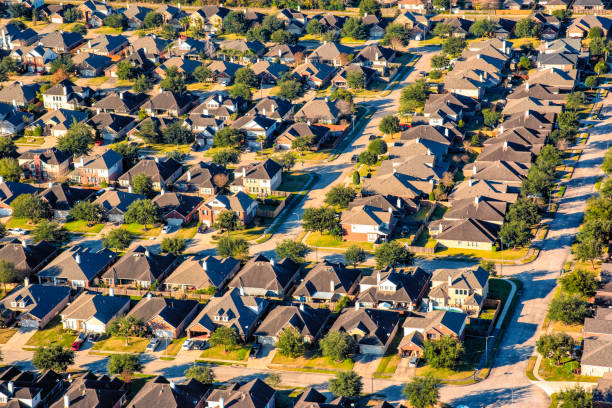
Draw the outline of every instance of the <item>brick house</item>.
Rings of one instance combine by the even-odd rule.
[[[241,191],[231,196],[221,195],[214,198],[200,207],[199,208],[199,219],[201,223],[210,227],[214,225],[217,215],[224,211],[232,211],[236,213],[241,221],[244,225],[249,225],[255,216],[258,206],[258,202],[254,200],[247,194]]]
[[[82,184],[99,186],[103,182],[109,184],[118,180],[119,176],[123,173],[123,157],[118,153],[110,149],[99,155],[80,157],[74,164],[75,170],[70,173],[70,178],[73,182]]]
[[[465,329],[467,322],[467,315],[464,313],[441,310],[434,310],[426,313],[412,313],[405,321],[403,325],[404,336],[400,342],[398,349],[399,353],[403,357],[415,355],[421,356],[423,343],[428,340],[439,340],[444,336],[449,336],[463,340],[465,333]]]

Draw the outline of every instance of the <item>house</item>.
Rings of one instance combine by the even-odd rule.
[[[232,196],[224,195],[219,195],[207,202],[199,208],[199,219],[202,224],[208,227],[213,227],[219,214],[225,211],[232,211],[237,215],[242,224],[246,226],[250,224],[256,215],[258,207],[258,201],[253,199],[246,193],[242,191],[239,191]]]
[[[115,113],[101,112],[92,117],[87,123],[93,128],[97,136],[102,139],[111,143],[121,139],[126,136],[129,131],[135,126],[136,122],[134,117],[114,114]]]
[[[187,225],[197,216],[199,207],[204,203],[204,199],[201,197],[179,193],[171,192],[165,192],[162,190],[160,194],[155,197],[153,201],[160,209],[162,219],[169,225]]]
[[[18,162],[20,166],[24,171],[24,176],[42,181],[47,180],[54,180],[65,177],[69,172],[73,155],[68,152],[61,151],[54,147],[42,151],[34,151],[30,150],[25,152],[18,157]]]
[[[81,11],[83,15],[83,20],[88,23],[93,27],[97,27],[101,26],[104,18],[112,13],[113,13],[113,8],[109,6],[105,3],[92,0],[88,0],[76,7]]]
[[[208,339],[217,327],[223,326],[235,328],[238,335],[245,341],[250,338],[269,306],[269,301],[259,297],[245,296],[239,288],[234,288],[227,291],[220,297],[212,297],[202,310],[193,320],[186,331],[189,338]]]
[[[191,59],[201,60],[204,59],[215,59],[217,52],[217,44],[209,40],[200,40],[192,38],[185,38],[179,37],[176,43],[169,46],[169,56],[179,56]]]
[[[175,266],[177,259],[175,255],[169,253],[165,255],[157,254],[150,252],[149,249],[140,245],[125,254],[100,277],[109,286],[114,287],[118,285],[137,286],[143,288],[148,288],[156,282],[161,281]]]
[[[575,68],[578,63],[579,57],[577,54],[569,53],[539,53],[537,60],[537,67],[540,69],[552,68],[556,68],[562,70],[570,70]]]
[[[130,302],[130,297],[114,296],[106,296],[102,294],[93,292],[83,292],[67,307],[61,313],[62,324],[65,329],[81,331],[91,333],[106,333],[107,327],[111,320],[124,314],[129,310]]]
[[[255,106],[246,114],[249,116],[255,116],[260,115],[269,119],[271,119],[281,123],[288,120],[293,113],[294,109],[294,105],[289,101],[273,96],[269,96],[259,100]]]
[[[393,311],[378,309],[373,309],[361,308],[357,302],[355,308],[344,309],[339,316],[330,329],[330,332],[337,331],[342,331],[354,337],[358,345],[360,354],[383,356],[384,355],[396,334],[399,328],[399,314]]]
[[[391,211],[394,216],[398,219],[401,219],[408,214],[417,212],[420,208],[420,202],[412,200],[409,200],[391,195],[374,194],[355,198],[348,205],[348,209],[350,210],[357,207],[368,206],[378,208],[384,211]]]
[[[339,33],[342,29],[346,21],[346,17],[338,15],[332,13],[328,13],[318,19],[318,20],[322,27],[323,32],[335,31]]]
[[[20,277],[27,277],[37,272],[47,264],[52,259],[57,255],[57,248],[46,241],[41,241],[36,244],[27,244],[25,240],[21,241],[15,238],[6,242],[0,248],[0,259],[9,262],[14,266],[15,270]]]
[[[324,260],[310,269],[292,294],[293,298],[301,302],[336,302],[343,297],[354,295],[356,290],[360,275],[359,269],[351,268],[347,268],[341,263],[335,263]]]
[[[400,0],[396,3],[399,10],[409,10],[420,13],[425,13],[432,8],[432,4],[426,0]]]
[[[12,50],[21,47],[29,46],[36,42],[38,38],[38,33],[30,28],[20,29],[18,25],[10,22],[0,28],[1,39],[0,46],[3,50]]]
[[[364,66],[358,65],[349,65],[349,66],[342,68],[334,77],[331,81],[332,86],[338,88],[347,88],[351,87],[348,83],[348,79],[349,75],[354,74],[360,75],[363,79],[363,83],[359,84],[365,89],[366,89],[371,80],[375,78],[376,74],[375,70]]]
[[[295,35],[301,35],[304,31],[306,27],[308,21],[308,17],[300,11],[297,11],[292,9],[284,8],[276,15],[277,19],[284,23],[286,30]]]
[[[547,54],[550,53],[565,53],[580,54],[582,46],[582,40],[579,38],[561,38],[557,39],[543,42],[538,49],[539,52]],[[555,17],[553,16],[545,16],[548,17]]]
[[[565,70],[561,70],[557,68],[547,68],[549,69],[538,70],[529,77],[530,88],[533,86],[538,84],[544,86],[548,86],[552,92],[563,93],[569,93],[574,90],[577,79],[578,71],[575,69]]]
[[[223,166],[210,162],[204,162],[200,161],[192,166],[180,177],[175,181],[174,186],[175,189],[182,192],[195,192],[199,195],[206,196],[214,196],[229,180],[227,169]]]
[[[212,94],[206,98],[203,102],[191,110],[190,114],[198,114],[210,116],[222,120],[229,120],[232,115],[236,114],[248,104],[242,97],[232,98],[223,93],[218,93],[216,94]]]
[[[50,208],[53,212],[55,219],[66,220],[69,216],[71,210],[78,202],[88,200],[93,195],[94,191],[90,189],[85,189],[76,187],[72,187],[66,184],[53,183],[49,183],[48,188],[40,192],[38,195],[42,200],[48,203]]]
[[[129,45],[128,39],[122,35],[112,35],[102,34],[88,41],[85,46],[80,49],[81,52],[86,51],[90,53],[105,56],[119,56],[124,49]]]
[[[95,77],[101,75],[107,67],[109,67],[112,63],[112,59],[104,55],[100,55],[88,52],[82,52],[75,55],[73,59],[73,62],[77,70],[81,77]]]
[[[583,338],[587,338],[600,337],[610,335],[612,335],[612,315],[606,316],[604,313],[608,311],[599,305],[595,317],[589,317],[585,318],[584,322],[583,333]],[[600,310],[605,311],[601,314]]]
[[[135,201],[147,198],[143,195],[112,189],[106,189],[104,193],[94,200],[93,202],[101,207],[105,217],[109,222],[118,223],[123,223],[125,214],[129,208],[130,205]]]
[[[336,42],[326,42],[315,49],[308,55],[307,62],[327,64],[336,67],[344,66],[348,64],[350,56],[354,55],[354,52],[352,48]]]
[[[13,82],[12,84],[8,84],[0,90],[0,102],[19,107],[26,107],[30,104],[37,102],[37,95],[40,89],[40,84],[36,83],[32,84],[23,84],[20,82]]]
[[[605,6],[602,0],[575,0],[572,5],[573,11],[577,13],[590,12],[601,12],[604,10]]]
[[[198,311],[198,301],[186,299],[184,300],[160,297],[153,297],[150,292],[138,302],[127,315],[144,321],[145,325],[153,336],[163,338],[179,338]]]
[[[336,69],[333,66],[322,63],[314,62],[307,61],[297,66],[293,71],[293,75],[309,87],[314,89],[321,88],[330,81]]]
[[[567,37],[574,38],[582,38],[587,36],[591,28],[598,27],[602,29],[604,38],[606,36],[612,25],[612,21],[606,17],[588,14],[579,17],[574,20],[566,30]],[[597,4],[598,0],[580,0],[588,2],[593,1]]]
[[[507,161],[499,161],[491,163],[475,163],[472,167],[472,169],[466,169],[466,177],[470,177],[476,180],[485,180],[503,183],[514,189],[520,188],[522,181],[526,178],[529,166],[523,163],[519,163]]]
[[[55,110],[61,109],[72,110],[76,110],[80,108],[87,107],[87,100],[92,94],[91,89],[88,87],[77,86],[69,80],[64,80],[47,89],[43,94],[43,102],[45,108]]]
[[[329,128],[325,126],[313,124],[309,124],[304,122],[296,122],[291,125],[277,137],[274,144],[276,149],[283,150],[287,150],[292,149],[294,140],[301,138],[307,139],[311,148],[315,151],[319,150],[321,146],[329,140],[331,133]]]
[[[180,21],[184,17],[189,17],[184,11],[182,11],[180,7],[176,7],[168,4],[163,4],[155,10],[157,13],[161,14],[165,24],[169,24],[176,27],[182,27]]]
[[[470,178],[455,185],[455,186],[447,199],[452,203],[461,200],[470,199],[475,196],[484,197],[491,200],[501,201],[510,204],[514,203],[518,198],[518,192],[512,192],[508,185],[499,182],[487,180],[477,180]]]
[[[229,288],[240,288],[246,295],[253,296],[265,296],[282,297],[286,296],[295,281],[299,275],[300,265],[289,259],[285,258],[277,263],[273,258],[269,259],[260,254],[249,260],[228,285]]]
[[[212,146],[214,142],[214,134],[225,126],[224,121],[210,116],[194,113],[192,113],[184,120],[183,125],[189,129],[194,133],[196,143],[200,146]]]
[[[157,56],[149,58],[145,53],[143,49],[140,49],[133,51],[128,48],[125,52],[128,53],[127,58],[125,57],[121,60],[126,60],[130,62],[135,70],[140,73],[149,74],[152,72],[155,67],[155,62],[153,62],[158,60]],[[113,78],[117,78],[118,76],[119,61],[104,70],[104,75]]]
[[[295,402],[294,405],[295,408],[341,408],[346,406],[348,400],[343,397],[338,397],[328,402],[326,397],[318,391],[311,387],[306,387]],[[391,408],[386,406],[385,406],[379,408]]]
[[[241,116],[230,125],[233,128],[245,134],[247,146],[254,150],[262,149],[269,141],[277,128],[278,122],[261,115],[256,115],[252,116]]]
[[[141,121],[133,128],[128,132],[128,140],[131,141],[141,142],[145,142],[145,138],[142,137],[140,133],[145,129],[149,130],[152,127],[145,128],[145,126],[152,126],[157,135],[161,135],[164,130],[169,126],[181,121],[181,119],[173,117],[165,116],[160,117],[156,116],[147,117]]]
[[[366,14],[362,19],[363,24],[368,32],[368,36],[370,40],[378,40],[383,38],[386,33],[385,29],[387,24],[386,20],[380,18],[373,14]]]
[[[0,302],[6,309],[19,313],[17,319],[21,327],[28,328],[42,329],[65,307],[70,298],[70,287],[64,286],[52,286],[36,284],[29,284],[29,280],[26,278],[24,285],[19,287],[3,298]]]
[[[34,115],[28,112],[19,111],[15,105],[11,105],[4,103],[0,103],[0,135],[10,137],[21,131],[25,128],[26,124],[33,120]]]
[[[123,157],[118,153],[113,150],[109,149],[100,154],[78,158],[74,163],[75,169],[71,172],[69,176],[72,182],[82,184],[99,186],[102,184],[107,184],[117,181],[119,177],[123,172]]]
[[[593,408],[608,408],[612,406],[612,374],[605,373],[604,376],[597,381],[597,385],[593,391]]]
[[[254,334],[256,341],[260,344],[271,345],[275,345],[283,331],[292,328],[296,330],[302,337],[303,341],[308,344],[315,344],[317,340],[322,334],[331,313],[329,309],[316,308],[303,304],[297,306],[293,305],[279,306],[274,307],[261,323]]]
[[[257,77],[261,84],[276,84],[281,78],[285,73],[289,71],[289,67],[283,64],[267,61],[269,60],[262,59],[250,67]]]
[[[222,27],[223,20],[230,10],[221,6],[211,5],[206,5],[197,10],[190,15],[190,23],[195,27],[200,27],[208,32],[215,33],[220,30]]]
[[[380,309],[405,310],[415,310],[419,304],[429,286],[431,275],[419,267],[409,268],[393,268],[389,267],[369,276],[362,277],[359,283],[359,295],[356,301],[367,307],[371,307]]]
[[[402,326],[404,335],[399,344],[398,351],[402,357],[409,357],[414,355],[423,356],[423,345],[425,341],[439,340],[444,336],[449,336],[458,339],[463,340],[467,323],[468,317],[465,313],[453,311],[441,310],[432,310],[424,313],[413,312],[407,317]]]
[[[393,231],[397,221],[394,217],[392,211],[387,211],[368,205],[364,205],[359,207],[355,207],[349,210],[343,211],[340,216],[341,220],[343,239],[348,241],[377,242],[384,241]]]
[[[168,48],[172,42],[170,41],[155,35],[146,35],[142,37],[130,38],[128,40],[132,41],[128,49],[131,56],[141,51],[144,56],[153,63],[157,63],[160,59],[165,59],[168,52]]]
[[[282,182],[282,168],[276,161],[267,158],[264,162],[256,163],[252,163],[245,166],[239,166],[234,171],[234,180],[230,185],[230,191],[235,192],[243,191],[249,194],[266,195],[270,195],[274,191],[278,189]]]
[[[41,38],[39,43],[45,48],[52,49],[55,53],[60,54],[67,53],[73,50],[84,42],[83,36],[77,33],[58,31],[52,31]]]
[[[446,123],[451,122],[457,123],[465,118],[473,116],[473,112],[478,111],[480,106],[479,102],[475,99],[458,94],[447,93],[445,94],[430,94],[426,100],[423,115],[428,121],[429,125],[436,126],[442,126]],[[429,131],[431,128],[420,126],[414,128],[423,128]],[[450,133],[445,127],[444,131]]]
[[[212,80],[222,85],[229,85],[233,81],[236,71],[243,67],[240,65],[232,62],[216,60],[209,63],[208,68],[212,74]]]
[[[507,99],[509,104],[516,103],[517,106],[513,106],[510,110],[519,113],[518,105],[528,103],[524,106],[534,105],[539,101],[545,108],[540,110],[537,108],[530,107],[530,110],[535,110],[544,113],[543,111],[548,110],[557,111],[550,105],[562,105],[566,103],[567,94],[559,93],[558,90],[548,85],[538,84],[531,86],[527,80],[524,86],[516,89],[514,93],[508,95]],[[504,128],[502,123],[502,129]]]
[[[373,44],[365,47],[359,52],[353,61],[353,63],[357,63],[371,68],[380,71],[384,74],[396,57],[396,53],[393,49],[381,46],[377,44]]]
[[[159,160],[158,158],[150,159],[147,158],[140,161],[129,170],[123,174],[118,178],[120,185],[124,187],[132,187],[132,178],[139,174],[144,174],[151,177],[154,189],[159,190],[164,189],[166,185],[174,182],[182,173],[182,167],[180,163],[171,158],[164,160]]]
[[[92,107],[98,114],[104,112],[128,115],[137,112],[141,105],[147,100],[148,96],[143,93],[133,93],[129,91],[121,91],[117,92],[108,93],[104,98],[93,103]]]
[[[73,380],[63,397],[51,404],[49,408],[105,408],[107,407],[118,408],[123,406],[127,400],[128,392],[124,382],[117,377],[112,378],[106,375],[97,376],[91,372],[87,373]]]
[[[257,378],[244,384],[233,383],[223,390],[219,388],[212,391],[206,400],[206,408],[216,408],[238,406],[246,408],[275,408],[275,390],[260,379]]]
[[[222,258],[208,255],[204,257],[189,256],[165,279],[164,284],[168,290],[197,290],[213,288],[218,291],[224,288],[225,286],[240,268],[240,261],[231,257],[227,258]]]
[[[29,371],[22,371],[15,366],[5,366],[0,372],[2,380],[0,384],[0,403],[7,407],[31,407],[46,406],[64,389],[64,382],[62,376],[51,370],[40,373]]]
[[[332,102],[327,98],[315,98],[305,103],[300,110],[295,113],[294,117],[296,121],[325,124],[337,124],[342,116],[342,111],[338,104],[338,100]]]
[[[135,5],[136,6],[131,6],[128,2],[127,8],[123,13],[127,20],[127,26],[132,29],[138,29],[142,27],[144,23],[145,18],[147,14],[153,11],[152,9]]]
[[[472,21],[464,18],[456,17],[448,17],[441,22],[454,28],[453,29],[452,36],[462,38],[467,38],[470,34],[469,29],[473,23]]]
[[[60,108],[56,110],[51,110],[27,126],[26,130],[32,131],[43,136],[47,136],[60,137],[65,135],[70,127],[75,123],[80,123],[88,119],[88,114],[86,111],[82,111]],[[36,130],[40,127],[40,131]]]
[[[110,266],[116,260],[116,254],[108,249],[103,249],[96,251],[77,245],[75,245],[60,253],[57,257],[38,273],[38,278],[41,283],[49,283],[55,285],[66,285],[77,288],[87,288],[91,286],[94,280]]]
[[[24,194],[36,194],[39,190],[32,185],[18,182],[4,181],[0,175],[0,216],[10,216],[12,213],[12,209],[10,206],[13,200],[18,196]]]
[[[189,93],[184,93],[180,94],[172,91],[164,91],[160,89],[160,92],[144,103],[141,107],[149,116],[164,115],[178,117],[188,112],[197,101],[197,98]]]
[[[606,336],[591,338],[587,338],[583,340],[583,349],[582,356],[580,360],[581,375],[596,376],[600,377],[612,372],[612,336]]]
[[[490,273],[480,267],[471,269],[442,269],[434,271],[431,281],[431,287],[428,297],[433,306],[457,308],[469,314],[480,312],[484,301],[488,296],[489,288],[488,280]]]
[[[262,57],[266,47],[263,43],[257,40],[252,41],[248,41],[241,39],[237,39],[233,40],[224,40],[219,43],[219,54],[225,57],[228,57],[231,62],[238,61],[245,63],[255,62],[257,57]]]
[[[485,144],[480,154],[476,163],[478,165],[488,165],[503,161],[508,162],[512,162],[521,164],[528,167],[534,159],[534,154],[529,149],[529,148],[520,144],[512,143],[505,141],[503,143],[491,144]]]
[[[508,207],[506,202],[494,200],[487,197],[481,197],[475,194],[474,198],[466,198],[462,200],[455,200],[451,208],[444,214],[442,222],[451,221],[457,221],[469,219],[473,219],[499,225],[503,224]],[[434,222],[429,224],[431,229]]]
[[[146,382],[126,407],[131,408],[150,407],[157,406],[171,408],[199,408],[204,407],[204,402],[206,397],[212,389],[212,385],[202,383],[194,379],[190,379],[181,384],[177,384],[168,380],[162,376],[158,376]]]
[[[293,65],[299,62],[303,61],[305,48],[299,45],[278,44],[269,48],[268,52],[264,56],[268,61],[273,62],[279,62],[283,64],[289,65]]]
[[[440,222],[438,225],[439,229],[435,237],[440,245],[449,248],[457,248],[486,250],[490,251],[495,245],[500,228],[498,224],[493,224],[474,219],[466,219],[461,221],[451,222]]]
[[[166,72],[171,68],[175,68],[177,72],[185,78],[191,78],[191,74],[199,67],[203,65],[203,63],[199,61],[194,60],[183,57],[171,57],[164,62],[153,70],[155,77],[163,80],[166,76]]]

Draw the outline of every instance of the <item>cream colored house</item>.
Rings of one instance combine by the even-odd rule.
[[[435,271],[431,281],[432,287],[428,296],[433,306],[451,307],[460,309],[467,313],[479,313],[488,294],[489,286],[488,281],[489,277],[489,273],[479,266],[475,269],[443,269]]]
[[[282,168],[278,163],[268,158],[264,163],[255,163],[245,166],[241,166],[235,169],[234,174],[235,179],[230,186],[230,191],[236,193],[241,191],[250,194],[255,194],[263,196],[272,194],[272,191],[277,190],[282,182]]]

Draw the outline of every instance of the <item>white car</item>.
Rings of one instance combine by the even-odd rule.
[[[155,337],[153,338],[152,338],[146,348],[146,351],[151,352],[155,351],[160,342],[159,338]]]
[[[162,233],[165,234],[169,233],[170,231],[171,233],[172,227],[169,225],[165,225],[162,229]]]
[[[24,235],[28,232],[27,231],[20,228],[10,228],[12,229],[8,229],[7,231],[9,234],[20,235]]]
[[[191,339],[186,339],[183,344],[181,348],[183,350],[190,350],[192,349],[194,345],[194,341]]]

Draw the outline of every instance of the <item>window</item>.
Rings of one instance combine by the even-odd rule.
[[[220,319],[220,316],[216,315],[215,317],[214,315],[214,320],[217,321],[221,320]]]
[[[223,316],[223,321],[226,322],[228,321],[228,316]]]
[[[13,302],[15,301],[11,302],[11,307],[17,307],[17,302]]]

